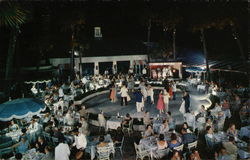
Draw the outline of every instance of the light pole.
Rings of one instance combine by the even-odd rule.
[[[173,50],[174,60],[176,60],[176,47],[175,43],[176,33],[176,28],[174,26],[173,33]]]

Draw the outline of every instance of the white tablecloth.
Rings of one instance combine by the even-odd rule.
[[[226,133],[222,132],[217,132],[219,133],[215,133],[214,136],[217,142],[220,142],[227,141],[227,137]]]
[[[13,140],[18,141],[19,141],[19,138],[22,134],[21,130],[18,130],[14,132],[10,132],[6,133],[7,138],[8,137],[11,137]]]
[[[90,137],[95,140],[91,140],[89,141],[88,139],[88,142],[87,147],[85,151],[91,154],[91,160],[93,160],[95,158],[96,152],[96,147],[99,141],[98,139],[100,138],[97,136],[93,136],[95,137]],[[111,151],[114,155],[115,151],[114,146],[111,136],[109,134],[105,136],[105,142],[108,142],[108,146],[110,147],[112,151]]]
[[[121,127],[122,119],[120,118],[114,117],[112,117],[108,120],[107,121],[106,128],[109,129],[118,129],[116,128]]]
[[[158,149],[157,142],[156,138],[153,136],[149,136],[151,137],[144,138],[140,140],[140,146],[141,144],[144,149],[145,147],[145,149],[150,151],[150,156],[152,160],[153,158],[154,152]]]
[[[197,91],[201,91],[201,90],[205,91],[205,87],[207,86],[204,85],[198,85],[197,87]]]
[[[45,155],[45,154],[38,152],[36,152],[36,149],[32,148],[34,149],[28,150],[24,155],[23,153],[23,157],[22,160],[41,160]],[[10,160],[15,160],[15,157],[11,157]]]

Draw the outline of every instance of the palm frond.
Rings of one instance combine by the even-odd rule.
[[[0,26],[5,26],[13,28],[17,28],[23,24],[27,21],[27,17],[28,11],[24,9],[16,2],[3,2],[1,3],[0,12]]]

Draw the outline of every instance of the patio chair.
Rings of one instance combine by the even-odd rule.
[[[191,149],[196,148],[197,148],[197,142],[199,141],[195,141],[191,143],[188,143],[188,150],[191,151]]]
[[[51,138],[52,139],[49,133],[45,132],[43,132],[43,135],[46,141],[51,142]]]
[[[97,159],[100,160],[110,160],[110,158],[111,150],[109,146],[106,146],[102,147],[97,147]]]
[[[146,157],[149,157],[150,159],[150,152],[147,150],[142,149],[141,145],[137,145],[134,141],[134,143],[136,154],[136,160],[139,158],[142,160]]]
[[[122,157],[123,157],[123,152],[122,152],[124,141],[124,137],[123,135],[122,141],[118,143],[115,143],[114,146],[115,150],[119,149]]]
[[[128,132],[129,136],[131,135],[129,134],[133,132],[133,120],[132,118],[129,122],[129,126],[128,127],[123,124],[122,127],[123,132],[126,131]]]
[[[53,144],[56,146],[59,142],[58,138],[54,137],[51,137],[52,139]]]
[[[176,151],[182,152],[184,147],[184,144],[181,145],[173,148],[173,150],[178,150]]]
[[[13,148],[11,147],[7,147],[9,148],[0,149],[0,157],[1,159],[4,155],[8,155],[13,154]]]
[[[154,156],[154,158],[158,159],[162,159],[164,156],[168,155],[168,154],[170,150],[169,148],[165,148],[167,149],[163,149],[157,150]]]
[[[1,144],[0,145],[0,149],[3,149],[9,147],[13,145],[13,141],[12,140]]]

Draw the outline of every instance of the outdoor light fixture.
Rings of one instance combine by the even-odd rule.
[[[79,56],[79,51],[74,51],[74,55],[76,56]]]

